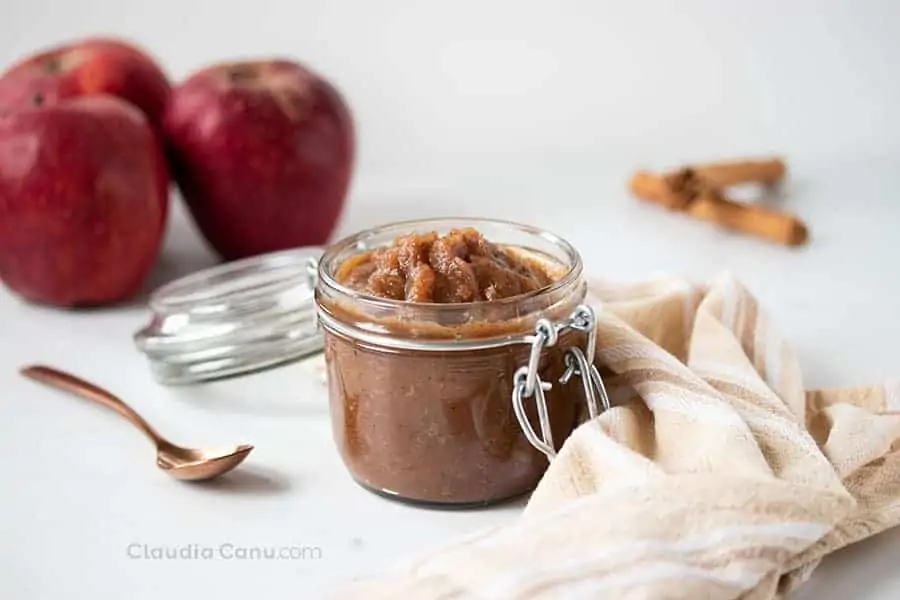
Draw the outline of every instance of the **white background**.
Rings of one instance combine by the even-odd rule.
[[[175,80],[208,63],[232,58],[286,55],[305,61],[337,83],[351,103],[359,130],[359,165],[341,233],[400,218],[455,214],[504,217],[546,226],[578,245],[593,276],[635,280],[662,270],[701,280],[730,268],[757,294],[796,350],[810,386],[855,385],[900,376],[897,239],[900,216],[900,3],[881,1],[632,2],[496,0],[442,2],[323,0],[273,1],[5,0],[0,11],[0,62],[5,64],[39,47],[92,33],[112,33],[132,38],[158,56]],[[203,388],[165,389],[154,383],[129,337],[147,318],[140,301],[110,311],[71,313],[31,307],[0,291],[0,598],[240,598],[262,593],[271,598],[307,598],[338,577],[365,572],[456,534],[515,517],[517,506],[463,514],[417,510],[375,498],[350,482],[332,446],[322,390],[302,365]],[[790,250],[739,237],[636,203],[625,191],[626,178],[637,167],[665,167],[689,161],[774,153],[787,157],[792,178],[778,201],[809,222],[813,238],[807,249]],[[150,447],[118,417],[20,379],[14,370],[30,361],[45,361],[74,371],[118,391],[175,440],[196,444],[252,441],[258,448],[234,479],[209,487],[182,486],[155,471]],[[825,562],[799,597],[806,599],[892,599],[900,596],[900,534],[888,533]],[[127,558],[128,544],[216,546],[225,542],[252,546],[319,545],[323,559],[302,562],[153,561]],[[148,287],[213,262],[181,211],[176,209],[163,257]]]

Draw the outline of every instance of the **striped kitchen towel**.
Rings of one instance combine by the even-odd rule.
[[[590,298],[599,312],[597,363],[603,368],[614,408],[575,429],[532,496],[522,516],[513,523],[464,537],[380,574],[351,583],[337,597],[377,599],[515,599],[519,598],[720,599],[766,600],[785,597],[809,577],[823,555],[893,526],[900,521],[900,398],[897,387],[880,386],[827,390],[805,390],[797,361],[749,293],[727,274],[704,288],[669,279],[630,287],[593,285]]]

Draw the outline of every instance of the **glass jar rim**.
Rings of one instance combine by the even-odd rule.
[[[318,247],[304,247],[269,253],[221,263],[189,274],[164,284],[152,291],[148,299],[149,308],[155,313],[162,314],[193,310],[239,298],[243,304],[283,292],[297,285],[297,276],[305,273],[311,288],[313,274],[309,268],[309,259],[318,260],[323,250]],[[267,275],[266,281],[241,289],[226,289],[229,285],[233,286],[252,275]]]
[[[458,217],[441,217],[400,221],[363,230],[334,242],[326,248],[318,263],[317,276],[319,283],[349,299],[370,307],[386,309],[406,309],[431,310],[438,308],[444,313],[463,313],[477,306],[500,307],[514,305],[545,294],[551,294],[575,283],[582,276],[583,266],[580,254],[571,243],[555,233],[530,225],[502,219]],[[425,226],[446,227],[454,224],[474,226],[499,226],[545,240],[563,251],[570,262],[564,275],[549,285],[524,293],[495,300],[437,304],[382,298],[353,289],[338,282],[328,267],[340,253],[354,246],[359,246],[366,240],[375,236],[394,232],[398,235],[408,234],[411,230]],[[360,252],[373,249],[359,247]]]

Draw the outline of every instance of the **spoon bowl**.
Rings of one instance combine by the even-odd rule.
[[[173,444],[164,438],[135,411],[122,400],[110,392],[71,374],[44,365],[33,365],[21,369],[21,375],[47,385],[94,401],[114,410],[129,420],[153,442],[157,451],[157,466],[173,478],[186,481],[200,481],[214,478],[236,468],[247,456],[253,450],[253,446],[245,444],[223,449],[208,448],[204,449],[186,448]]]
[[[174,478],[186,481],[199,481],[209,479],[231,470],[238,466],[254,448],[252,445],[243,444],[232,448],[216,449],[197,449],[185,448],[173,445],[157,448],[157,463],[158,467]]]

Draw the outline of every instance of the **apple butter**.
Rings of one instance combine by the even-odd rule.
[[[379,297],[412,302],[452,303],[488,301],[515,296],[542,288],[555,281],[551,266],[489,242],[475,228],[453,230],[441,237],[435,232],[423,234],[412,234],[396,239],[392,245],[349,258],[338,268],[337,281],[354,289]]]
[[[333,434],[342,459],[357,482],[374,491],[411,501],[447,505],[482,505],[520,495],[533,489],[548,465],[548,459],[527,439],[513,406],[514,375],[528,362],[538,319],[562,323],[585,298],[579,255],[566,242],[538,230],[499,221],[434,220],[399,224],[365,232],[329,247],[319,264],[316,299],[324,335]],[[584,401],[579,384],[558,382],[566,370],[566,349],[584,344],[585,333],[567,329],[538,356],[538,379],[553,385],[545,392],[546,422],[558,447],[575,426],[578,403]],[[542,430],[533,397],[522,403],[531,430]]]

